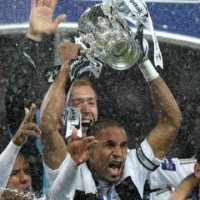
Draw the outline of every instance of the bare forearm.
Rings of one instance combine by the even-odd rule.
[[[61,117],[64,109],[64,104],[66,92],[65,90],[68,74],[68,69],[66,68],[62,68],[60,72],[46,94],[41,107],[40,126],[41,132],[42,130],[41,140],[43,148],[43,157],[46,164],[46,165],[52,169],[57,169],[65,158],[67,151],[65,143],[62,137],[59,132],[60,124]]]
[[[171,92],[161,77],[158,77],[150,83],[150,90],[152,98],[153,101],[156,109],[159,123],[163,123],[172,126],[177,127],[177,129],[179,129],[181,122],[182,119],[180,110],[175,99],[174,98]]]
[[[67,154],[67,150],[66,145],[62,137],[59,132],[53,132],[55,133],[43,134],[42,132],[41,139],[43,155],[43,159],[45,163],[49,168],[53,170],[58,169],[65,158]]]
[[[160,76],[150,83],[150,90],[152,98],[153,101],[156,109],[158,120],[156,127],[152,130],[151,134],[147,137],[149,142],[152,147],[154,151],[155,156],[162,159],[168,152],[174,140],[177,135],[179,128],[181,124],[182,118],[180,110],[172,94],[167,86]]]
[[[44,158],[46,165],[52,169],[58,168],[61,163],[64,159],[66,155],[67,151],[66,147],[65,142],[59,133],[61,117],[63,113],[64,109],[67,83],[69,72],[69,61],[77,59],[77,55],[81,47],[82,46],[72,43],[68,42],[64,49],[65,49],[64,53],[67,55],[65,61],[61,67],[61,69],[55,80],[49,89],[43,101],[41,108],[40,124],[40,128],[42,132],[41,139],[43,148]]]
[[[198,187],[199,180],[196,178],[194,174],[192,174],[190,175],[184,179],[172,194],[169,200],[184,200],[191,196],[192,194]]]
[[[151,97],[155,107],[158,119],[155,127],[150,133],[147,138],[148,141],[153,150],[155,156],[158,158],[162,159],[168,152],[176,136],[180,126],[182,119],[181,113],[179,108],[171,92],[165,83],[159,75],[150,61],[148,59],[138,65],[145,79],[149,84],[151,95]]]
[[[63,112],[65,99],[66,93],[66,85],[68,78],[68,69],[63,67],[53,83],[50,87],[44,98],[41,108],[41,114],[40,118],[41,118],[40,126],[43,127],[43,125],[47,124],[49,130],[50,126],[51,127],[55,130],[57,130],[59,126],[59,122],[61,118],[61,116]]]

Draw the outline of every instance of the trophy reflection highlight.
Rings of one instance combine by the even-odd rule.
[[[86,10],[81,16],[78,25],[79,32],[84,41],[89,44],[90,48],[87,49],[88,53],[94,57],[96,57],[100,59],[111,67],[117,70],[123,70],[128,69],[137,63],[140,58],[141,58],[142,52],[141,48],[138,41],[134,40],[135,36],[127,24],[125,20],[124,20],[118,15],[117,11],[108,5],[98,4]]]

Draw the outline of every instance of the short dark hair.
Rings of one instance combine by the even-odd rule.
[[[114,120],[110,119],[102,119],[97,121],[96,121],[88,128],[87,132],[87,136],[97,136],[101,131],[103,129],[111,127],[118,127],[124,129],[124,128],[121,124]]]

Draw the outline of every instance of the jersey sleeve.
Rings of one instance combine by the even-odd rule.
[[[24,116],[24,106],[29,107],[31,103],[35,103],[39,107],[42,101],[44,95],[47,89],[48,84],[43,77],[43,72],[46,66],[50,66],[52,62],[52,49],[50,53],[46,41],[39,43],[36,42],[27,38],[25,38],[18,46],[15,53],[12,57],[13,59],[11,69],[11,73],[9,79],[5,96],[6,116],[8,124],[9,122],[10,131],[14,134],[17,130]]]
[[[77,168],[74,164],[74,162],[69,153],[67,155],[61,166],[58,174],[56,178],[52,184],[49,191],[48,196],[51,199],[58,200],[63,199],[64,196],[67,199],[71,199],[74,194],[76,186],[77,177],[79,174],[78,172],[80,169],[79,165]]]
[[[125,166],[124,175],[125,177],[130,176],[132,176],[131,177],[141,196],[142,197],[143,197],[144,185],[150,172],[160,165],[160,164],[162,161],[154,156],[152,148],[151,148],[146,139],[141,143],[141,146],[137,149],[130,150],[127,157]]]
[[[16,145],[11,141],[6,148],[0,155],[0,165],[1,163],[0,172],[0,196],[5,188],[9,179],[12,169],[16,160],[18,154],[21,148],[21,146],[18,146]]]
[[[48,183],[50,187],[51,187],[58,175],[62,168],[66,166],[70,159],[70,156],[66,156],[66,157],[61,164],[58,169],[54,169],[54,170],[50,168],[46,165],[44,161],[43,160],[43,164],[46,174]]]
[[[148,179],[150,186],[151,189],[156,189],[160,188],[164,189],[171,185],[171,186],[176,187],[185,177],[194,172],[194,165],[196,161],[195,159],[187,159],[169,158],[165,158],[159,167],[155,171],[151,173]]]
[[[49,85],[43,77],[43,73],[45,69],[52,65],[54,56],[53,51],[54,48],[50,47],[53,43],[50,37],[49,38],[40,43],[34,41],[27,38],[23,38],[18,44],[16,48],[16,52],[10,57],[12,58],[8,83],[6,88],[5,99],[6,116],[7,130],[9,137],[12,138],[17,131],[24,117],[24,107],[30,107],[31,103],[35,103],[38,109],[40,107],[41,103],[47,90]],[[26,144],[23,147],[25,155],[35,159],[30,159],[30,166],[32,173],[32,184],[35,191],[41,192],[43,188],[42,183],[43,174],[42,163],[42,159],[40,153],[41,148],[40,147],[39,139],[35,139],[35,137],[30,137]],[[34,122],[37,122],[36,117]]]

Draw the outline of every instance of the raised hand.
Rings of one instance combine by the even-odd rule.
[[[59,15],[54,21],[53,19],[53,15],[57,2],[57,0],[31,0],[31,11],[29,21],[29,28],[27,34],[25,35],[29,38],[39,42],[47,35],[54,33],[59,24],[66,18],[66,15],[64,14]]]
[[[33,136],[40,137],[41,133],[41,132],[38,125],[34,123],[33,124],[34,113],[35,115],[36,105],[34,104],[32,104],[30,108],[30,110],[27,108],[25,108],[25,115],[24,119],[19,128],[17,132],[13,138],[12,140],[15,145],[21,146],[26,143],[28,136]]]
[[[69,152],[71,156],[75,163],[75,166],[77,166],[88,160],[90,156],[90,150],[93,145],[97,144],[97,139],[96,141],[94,136],[92,136],[86,137],[82,139],[77,140],[77,129],[74,129],[72,133],[71,137],[67,145],[68,152]]]
[[[84,48],[79,44],[76,44],[69,41],[67,41],[63,42],[63,43],[59,45],[58,50],[59,54],[62,64],[66,62],[68,63],[68,62],[72,60],[76,60],[78,57],[78,52],[82,49]]]

